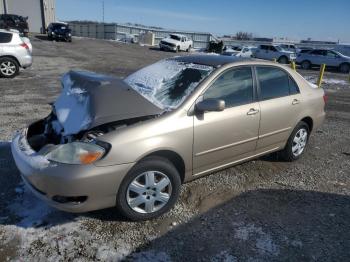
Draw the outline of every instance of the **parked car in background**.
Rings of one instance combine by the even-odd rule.
[[[159,44],[160,49],[163,50],[175,51],[176,52],[183,51],[190,52],[193,47],[193,41],[186,36],[185,35],[177,34],[171,34],[166,38],[162,39]]]
[[[56,23],[51,23],[48,27],[47,31],[48,39],[51,40],[62,40],[68,42],[72,42],[72,38],[71,29],[69,28],[69,24],[61,22],[54,22]]]
[[[296,59],[296,55],[295,52],[287,51],[282,48],[278,45],[259,45],[256,51],[255,52],[254,57],[261,59],[270,60],[276,59],[279,63],[286,64]]]
[[[283,48],[284,50],[289,51],[296,53],[297,53],[301,50],[298,48],[293,44],[280,44],[279,46]]]
[[[70,72],[62,78],[62,93],[55,102],[49,116],[32,124],[21,133],[17,133],[12,140],[11,147],[14,160],[21,173],[24,182],[34,194],[56,208],[71,212],[83,212],[116,206],[123,215],[132,220],[143,220],[157,217],[171,209],[179,196],[181,184],[242,162],[278,151],[282,160],[291,161],[299,159],[304,153],[311,134],[321,125],[325,117],[325,102],[323,89],[314,87],[299,74],[290,68],[271,62],[251,59],[214,55],[192,55],[166,59],[144,68],[128,76],[125,80],[84,72]]]
[[[231,56],[236,56],[242,49],[242,47],[240,46],[231,46],[228,45],[224,46],[223,50],[222,55]]]
[[[235,55],[238,57],[243,57],[247,58],[250,57],[254,57],[255,51],[256,53],[257,48],[253,46],[243,46],[240,52]]]
[[[350,70],[350,57],[344,55],[338,52],[333,50],[323,49],[316,49],[305,53],[299,53],[296,60],[297,64],[302,65],[300,66],[304,69],[308,69],[314,66],[319,66],[325,63],[327,67],[339,68],[338,69],[342,72],[347,74]]]
[[[126,43],[137,43],[137,39],[136,35],[127,33],[117,33],[117,41],[123,42]]]
[[[0,29],[0,76],[7,78],[12,78],[16,76],[19,72],[20,68],[26,68],[32,66],[32,53],[31,55],[32,46],[29,39],[21,36],[20,33],[13,30],[6,30]]]
[[[0,29],[13,29],[17,30],[24,36],[28,37],[29,31],[29,26],[27,21],[28,19],[28,17],[18,16],[20,15],[8,14],[0,14]]]

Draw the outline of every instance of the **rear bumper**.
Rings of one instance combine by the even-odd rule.
[[[20,63],[21,67],[23,68],[27,68],[31,66],[33,62],[33,60],[32,55],[28,54],[26,55],[22,57],[21,56]]]
[[[313,125],[314,125],[313,129],[316,130],[322,125],[326,117],[326,113],[324,111],[321,113],[313,119],[314,121]]]
[[[27,143],[25,133],[14,136],[11,146],[12,153],[16,164],[22,175],[22,179],[31,191],[39,198],[56,208],[64,211],[77,213],[101,209],[115,206],[118,189],[122,180],[133,165],[133,163],[103,167],[98,167],[94,165],[72,165],[50,162],[35,152],[27,149],[23,150],[23,143]],[[59,197],[72,198],[83,197],[86,199],[81,202],[65,202],[65,203],[54,201]]]

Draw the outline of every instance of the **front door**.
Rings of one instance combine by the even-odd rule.
[[[200,175],[208,172],[213,171],[217,168],[227,165],[244,154],[251,153],[255,151],[258,135],[260,116],[260,112],[259,103],[255,101],[254,88],[254,84],[251,66],[230,69],[221,74],[207,90],[203,93],[203,99],[220,99],[225,101],[225,110],[221,112],[207,112],[194,115],[193,171],[194,175]]]

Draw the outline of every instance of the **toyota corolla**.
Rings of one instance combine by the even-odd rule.
[[[324,119],[325,94],[323,90],[314,86],[288,67],[272,62],[232,57],[204,55],[169,58],[146,67],[123,79],[119,79],[85,72],[70,72],[62,77],[62,92],[52,106],[52,112],[45,118],[34,123],[14,136],[12,144],[12,154],[26,184],[37,196],[56,208],[71,212],[83,212],[111,207],[116,207],[123,215],[132,220],[143,220],[157,217],[172,208],[178,198],[181,184],[239,163],[275,152],[285,161],[294,161],[301,157],[305,151],[310,135],[320,126]]]

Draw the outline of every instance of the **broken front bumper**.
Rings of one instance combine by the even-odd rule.
[[[11,146],[12,153],[16,164],[22,175],[23,180],[35,195],[52,206],[58,209],[70,212],[84,212],[106,208],[115,206],[118,189],[121,182],[127,173],[133,165],[133,163],[102,167],[98,167],[94,165],[74,165],[57,163],[49,161],[30,149],[26,137],[26,131],[21,134],[16,135],[13,140]]]

